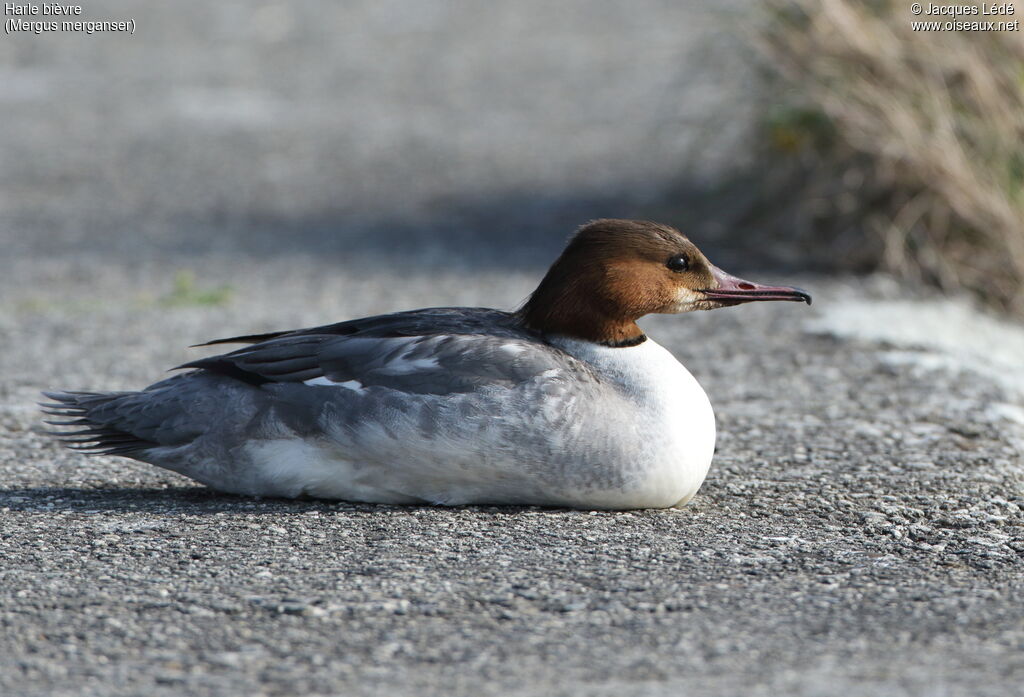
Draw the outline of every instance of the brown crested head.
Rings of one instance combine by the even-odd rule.
[[[629,346],[642,342],[645,336],[635,323],[642,316],[652,313],[676,313],[733,305],[754,300],[811,300],[806,293],[793,288],[761,286],[730,276],[711,264],[698,248],[676,229],[666,225],[645,221],[603,219],[588,223],[578,230],[519,313],[525,325],[544,334],[557,334],[617,346]]]

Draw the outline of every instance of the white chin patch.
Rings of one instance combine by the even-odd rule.
[[[674,304],[672,304],[666,312],[673,313],[682,313],[691,311],[701,309],[703,303],[707,301],[702,293],[684,287],[680,287],[677,292]]]

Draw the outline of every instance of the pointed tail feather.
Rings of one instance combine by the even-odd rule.
[[[121,392],[109,393],[77,392],[43,392],[44,396],[53,401],[39,404],[44,414],[57,418],[44,421],[49,425],[64,429],[47,431],[48,435],[54,436],[71,449],[93,454],[131,456],[135,453],[158,446],[158,444],[122,430],[96,419],[94,415],[95,410],[130,393]]]

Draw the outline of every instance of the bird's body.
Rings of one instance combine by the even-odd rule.
[[[524,308],[515,314],[482,308],[438,308],[383,315],[303,330],[237,338],[251,346],[184,365],[191,370],[134,393],[51,393],[50,413],[81,429],[61,436],[95,452],[124,455],[173,470],[221,491],[259,496],[310,497],[384,503],[529,504],[614,509],[664,507],[685,503],[696,493],[708,470],[714,450],[715,423],[708,397],[690,373],[666,350],[639,332],[632,320],[648,311],[708,310],[699,303],[736,304],[719,279],[696,279],[707,291],[673,283],[704,257],[672,228],[624,221],[599,221],[581,229]],[[707,265],[749,299],[809,299],[802,291],[743,283]],[[662,268],[673,253],[688,255],[687,270],[657,271],[658,293],[649,293],[641,275],[649,256]],[[623,267],[636,287],[598,288],[591,284],[614,285]],[[589,231],[605,248],[588,249]],[[564,266],[593,261],[575,274]],[[596,268],[600,277],[583,283]]]

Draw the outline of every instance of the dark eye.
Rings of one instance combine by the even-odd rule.
[[[667,267],[673,271],[678,272],[688,271],[689,267],[689,261],[686,255],[680,254],[672,257],[666,262]]]

